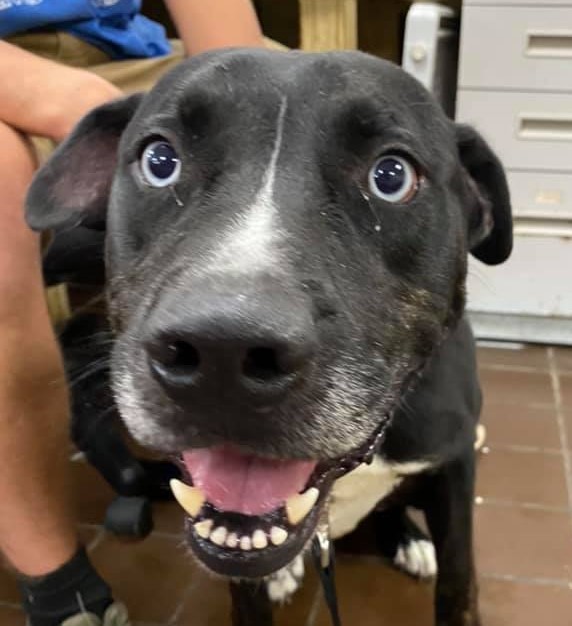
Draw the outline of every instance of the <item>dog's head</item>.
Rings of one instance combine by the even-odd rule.
[[[182,63],[150,92],[105,105],[88,115],[35,178],[26,210],[30,224],[37,229],[73,224],[106,229],[109,305],[116,336],[111,369],[117,402],[127,427],[139,441],[177,456],[188,484],[176,483],[173,490],[189,514],[188,537],[195,554],[214,571],[233,576],[263,576],[283,566],[299,552],[314,533],[332,481],[370,455],[381,429],[394,410],[411,374],[419,368],[463,312],[467,253],[494,265],[509,256],[512,240],[508,191],[501,165],[475,130],[453,124],[419,83],[394,65],[360,53],[313,54],[238,50],[206,54]]]

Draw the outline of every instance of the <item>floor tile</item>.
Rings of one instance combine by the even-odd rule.
[[[495,449],[493,445],[489,454],[482,455],[478,465],[476,495],[487,498],[525,503],[532,503],[556,507],[568,508],[568,499],[563,458],[561,454],[549,454],[533,452],[525,452]]]
[[[560,376],[560,387],[563,406],[567,411],[572,411],[572,374],[565,374]]]
[[[559,579],[572,582],[572,520],[568,513],[550,512],[514,506],[508,507],[483,504],[475,508],[475,540],[478,571],[484,574],[510,575],[532,578]]]
[[[554,349],[554,356],[556,365],[559,371],[564,372],[572,372],[572,348],[562,348],[558,347]]]
[[[403,626],[433,626],[433,588],[431,584],[413,581],[401,573],[391,569],[376,559],[340,557],[337,562],[337,585],[342,623],[357,624],[365,626],[377,626],[381,624],[387,624]],[[331,622],[324,602],[322,600],[315,626],[330,626]]]
[[[572,590],[565,587],[529,584],[518,582],[509,582],[483,579],[480,584],[480,602],[482,622],[487,626],[538,626],[543,623],[549,626],[572,626]]]
[[[231,624],[231,610],[230,593],[226,582],[216,579],[200,571],[177,616],[173,626],[226,626]],[[308,562],[302,588],[295,593],[290,602],[281,607],[276,606],[274,610],[275,626],[304,626],[318,589],[318,577]]]
[[[501,366],[509,368],[514,367],[524,367],[529,368],[548,369],[549,365],[547,354],[547,348],[543,346],[524,346],[523,348],[517,349],[479,347],[477,353],[478,361],[481,366],[494,365]]]
[[[70,469],[73,482],[72,485],[75,504],[79,521],[83,523],[100,524],[103,522],[107,508],[116,495],[114,492],[97,471],[90,464],[85,461],[70,462]]]
[[[550,375],[546,372],[523,372],[507,370],[496,370],[483,368],[479,370],[479,374],[484,393],[489,402],[520,405],[554,405]]]
[[[182,544],[177,539],[153,536],[136,543],[123,543],[114,537],[108,535],[91,553],[94,564],[114,591],[116,597],[127,604],[132,619],[136,621],[153,622],[165,622],[181,602],[185,594],[193,582],[196,569]]]
[[[9,607],[0,606],[0,622],[1,626],[25,626],[25,615],[21,610]]]
[[[563,414],[564,427],[566,431],[567,439],[568,446],[569,450],[572,450],[572,409],[568,410],[565,410]]]
[[[552,449],[559,449],[561,445],[555,408],[545,408],[506,404],[496,404],[486,395],[484,401],[484,406],[481,419],[487,429],[487,445],[492,446],[496,444]]]
[[[20,602],[20,596],[15,577],[12,571],[8,570],[4,563],[0,563],[0,602],[5,602],[17,604]],[[2,624],[1,619],[0,624]]]
[[[154,531],[176,535],[182,535],[184,528],[184,513],[181,507],[174,501],[153,502],[153,511]]]

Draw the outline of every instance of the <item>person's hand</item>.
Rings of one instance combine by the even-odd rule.
[[[94,107],[121,96],[122,92],[110,83],[98,76],[84,69],[66,66],[38,56],[6,42],[0,40],[0,120],[13,127],[27,133],[51,138],[59,142],[68,135],[78,121]]]
[[[69,75],[63,84],[52,83],[49,87],[50,94],[46,99],[46,109],[43,114],[47,120],[53,120],[47,123],[46,135],[58,142],[64,139],[71,131],[81,118],[94,108],[111,100],[121,97],[123,93],[117,87],[100,77],[88,71],[82,70],[75,70],[73,75]]]

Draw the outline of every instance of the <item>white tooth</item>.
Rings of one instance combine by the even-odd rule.
[[[230,533],[227,538],[226,541],[226,546],[232,549],[236,548],[237,547],[239,542],[237,533]]]
[[[288,532],[284,529],[276,526],[272,526],[270,533],[270,540],[275,546],[279,546],[283,544],[286,540],[288,536]]]
[[[253,533],[252,538],[252,546],[256,549],[263,549],[267,547],[268,541],[266,535],[262,530],[258,529]]]
[[[207,519],[200,522],[194,524],[194,528],[196,532],[200,537],[207,540],[210,536],[213,525],[213,520]]]
[[[200,488],[189,486],[177,479],[170,479],[170,487],[176,500],[185,511],[192,517],[196,517],[199,513],[206,499]]]
[[[314,487],[311,487],[303,493],[291,497],[287,500],[285,505],[287,517],[291,525],[296,525],[302,521],[309,513],[318,500],[320,493],[318,489]]]
[[[213,531],[210,536],[210,541],[216,545],[220,546],[224,545],[227,538],[228,531],[224,526],[220,526]]]
[[[243,536],[240,541],[240,549],[246,551],[248,551],[252,549],[252,542],[250,537],[248,536]]]

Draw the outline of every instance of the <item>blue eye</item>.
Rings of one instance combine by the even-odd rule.
[[[379,159],[370,170],[368,179],[370,191],[377,197],[388,202],[395,203],[403,203],[408,201],[413,198],[417,190],[419,182],[419,177],[413,165],[402,156],[394,155],[386,155]]]
[[[141,170],[146,181],[153,187],[163,187],[174,184],[179,178],[181,167],[181,162],[173,146],[165,140],[156,140],[146,146],[141,157]]]

